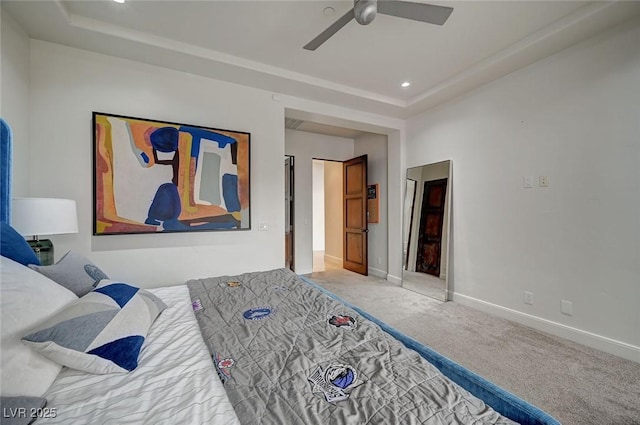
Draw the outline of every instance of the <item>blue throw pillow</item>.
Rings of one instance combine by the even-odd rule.
[[[14,229],[8,224],[0,221],[1,228],[0,241],[0,255],[22,264],[25,265],[33,264],[40,265],[41,263],[25,239]]]

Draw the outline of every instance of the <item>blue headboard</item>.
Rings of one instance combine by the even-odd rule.
[[[11,219],[12,179],[12,131],[8,124],[4,119],[0,117],[0,221],[10,224]]]

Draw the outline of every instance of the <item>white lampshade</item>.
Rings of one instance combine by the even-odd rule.
[[[51,198],[13,198],[12,203],[12,226],[23,236],[49,235],[71,233],[78,233],[78,226],[75,200]]]

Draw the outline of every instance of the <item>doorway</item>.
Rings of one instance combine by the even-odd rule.
[[[285,155],[295,155],[295,221],[294,225],[295,241],[295,273],[308,274],[313,272],[313,252],[312,159],[343,161],[351,159],[355,156],[367,154],[370,160],[367,177],[376,189],[373,193],[365,188],[365,203],[378,213],[378,220],[370,222],[362,220],[367,226],[362,228],[360,232],[371,232],[364,235],[371,243],[361,245],[367,247],[368,253],[355,256],[357,261],[367,261],[366,271],[384,279],[388,276],[390,252],[389,246],[393,238],[388,229],[388,207],[387,203],[390,177],[386,167],[390,154],[395,162],[397,150],[389,150],[389,138],[386,134],[389,129],[365,126],[374,132],[331,126],[315,121],[319,116],[313,116],[314,121],[306,121],[292,117],[300,111],[287,110],[293,116],[285,116]],[[395,145],[400,143],[400,132],[394,131],[391,144]],[[320,261],[331,255],[330,251],[326,246],[324,254],[320,255]],[[401,281],[400,277],[393,275],[391,280]],[[357,237],[352,232],[350,238],[357,241]],[[399,189],[393,185],[392,193]],[[400,244],[400,236],[396,240]],[[316,251],[322,250],[316,246]],[[334,256],[340,258],[340,254]]]
[[[284,189],[285,193],[284,199],[285,203],[285,267],[295,272],[294,239],[294,174],[294,156],[285,156],[284,167],[285,181],[285,185]]]
[[[319,272],[331,269],[346,269],[368,276],[368,233],[367,190],[367,154],[347,161],[312,159],[312,246],[313,254],[312,272]]]
[[[313,271],[318,272],[342,268],[343,254],[343,216],[342,183],[343,179],[342,162],[333,160],[312,159],[312,229]]]

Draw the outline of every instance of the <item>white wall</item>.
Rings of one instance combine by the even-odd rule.
[[[324,161],[318,160],[312,160],[312,216],[313,238],[313,251],[325,251],[325,208]]]
[[[406,170],[405,148],[406,142],[406,132],[403,127],[402,129],[388,134],[387,149],[388,197],[387,195],[388,224],[388,271],[387,280],[393,283],[401,284],[402,279],[403,257],[403,249],[402,218],[404,202]]]
[[[343,179],[343,163],[335,161],[324,161],[325,213],[325,258],[336,261],[342,262],[343,258],[344,232],[343,224],[344,220]]]
[[[284,179],[282,163],[284,155],[284,107],[272,101],[271,93],[170,70],[43,42],[31,40],[31,196],[50,196],[76,199],[78,207],[80,234],[53,236],[58,259],[67,249],[72,249],[92,259],[113,278],[128,280],[143,286],[158,286],[182,283],[190,278],[284,267]],[[92,111],[97,111],[250,132],[251,136],[251,214],[252,230],[171,234],[92,236]],[[269,231],[258,231],[258,222],[268,222]]]
[[[29,119],[30,86],[29,75],[30,62],[29,47],[29,38],[22,29],[6,12],[1,12],[1,33],[0,49],[1,53],[0,114],[12,128],[13,136],[13,197],[28,196],[30,182],[29,155],[30,150]]]
[[[286,129],[285,134],[285,154],[295,156],[295,193],[294,197],[295,203],[295,269],[298,274],[312,273],[312,190],[312,158],[343,161],[354,157],[354,140]]]
[[[452,282],[455,300],[471,304],[543,329],[640,361],[640,134],[640,28],[636,21],[634,26],[626,26],[575,46],[503,78],[453,102],[411,119],[407,124],[406,162],[408,167],[449,159],[453,159],[453,267]],[[573,301],[573,316],[560,313],[561,300]],[[535,176],[535,188],[523,189],[523,176]],[[523,291],[534,292],[534,305],[523,304]],[[541,174],[549,177],[549,188],[538,187],[537,178]]]
[[[356,156],[367,154],[368,158],[368,184],[378,184],[379,214],[379,223],[368,223],[368,259],[369,273],[375,276],[386,278],[388,270],[388,177],[387,166],[388,158],[387,135],[367,134],[356,138],[354,147]]]

